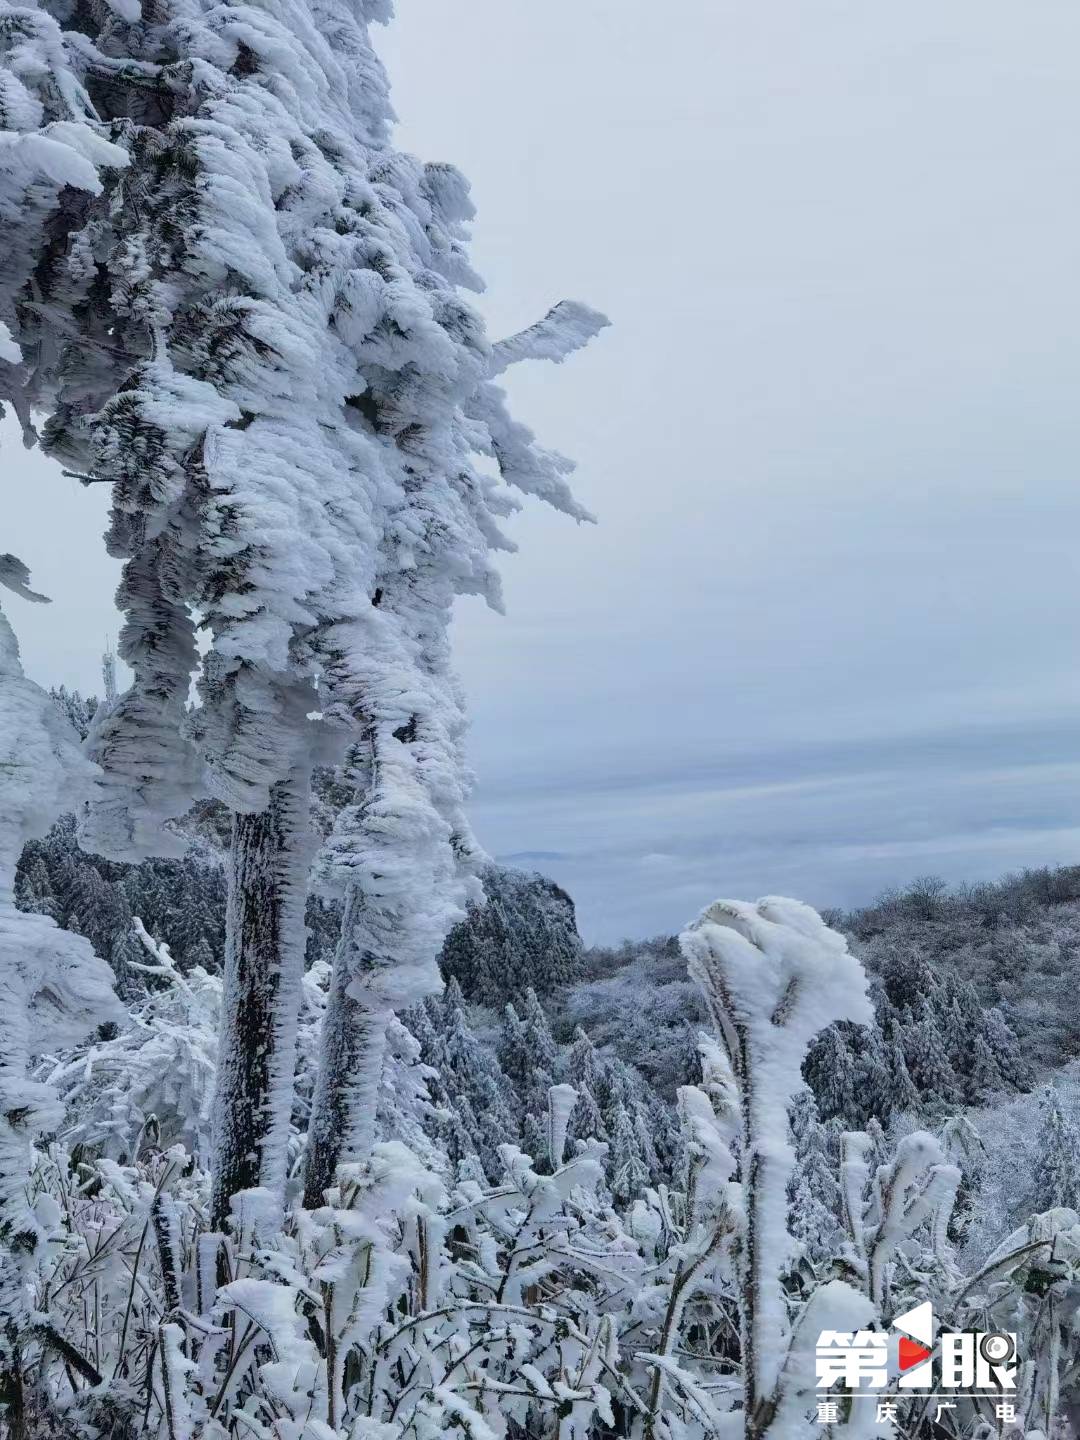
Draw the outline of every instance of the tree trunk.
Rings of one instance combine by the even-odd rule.
[[[304,1205],[312,1209],[322,1204],[340,1163],[360,1162],[368,1156],[374,1141],[377,1100],[385,1052],[386,1032],[391,1013],[386,1007],[367,1004],[351,992],[366,970],[376,969],[375,958],[361,947],[364,936],[360,921],[364,900],[357,887],[351,887],[345,904],[341,933],[335,955],[331,989],[322,1029],[320,1066],[309,1125],[304,1178]]]
[[[298,767],[272,789],[270,807],[256,814],[234,814],[229,867],[223,1005],[214,1105],[211,1222],[216,1230],[225,1227],[233,1195],[260,1186],[283,1204],[295,1063],[297,1025],[305,951],[304,913],[309,852],[308,770]]]

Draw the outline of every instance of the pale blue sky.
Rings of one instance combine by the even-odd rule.
[[[401,17],[381,39],[408,148],[462,166],[479,208],[474,248],[493,334],[519,329],[565,295],[607,310],[614,327],[565,367],[524,367],[511,381],[518,414],[580,463],[579,490],[602,524],[579,528],[532,505],[513,527],[523,551],[506,563],[507,618],[463,605],[456,637],[474,714],[475,824],[495,853],[545,852],[542,864],[574,892],[586,934],[608,938],[675,927],[714,895],[788,891],[820,904],[851,902],[930,870],[955,880],[995,875],[1019,864],[1080,860],[1080,684],[1076,647],[1080,341],[1077,58],[1080,10],[1064,0],[911,0],[903,6],[696,0],[666,7],[604,0],[398,0]],[[22,554],[56,602],[49,613],[11,604],[31,670],[41,678],[93,681],[113,583],[97,537],[102,497],[61,479],[8,443],[3,454],[19,486],[3,547]]]

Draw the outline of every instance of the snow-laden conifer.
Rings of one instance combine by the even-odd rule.
[[[1065,1206],[1080,1211],[1080,1134],[1075,1123],[1064,1110],[1060,1096],[1054,1086],[1046,1086],[1040,1098],[1041,1122],[1031,1205],[1032,1211],[1039,1212]]]
[[[840,1252],[841,1230],[840,1226],[841,1200],[835,1161],[829,1152],[828,1133],[820,1121],[812,1093],[806,1088],[795,1095],[791,1111],[792,1143],[797,1161],[789,1186],[791,1232],[803,1245],[809,1258],[816,1263],[830,1260]]]

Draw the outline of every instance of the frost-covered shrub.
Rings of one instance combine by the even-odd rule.
[[[199,1160],[135,1107],[106,1113],[97,1146],[56,1143],[36,1159],[26,1196],[42,1238],[29,1269],[31,1322],[21,1332],[22,1430],[28,1440],[154,1435],[159,1440],[223,1440],[248,1433],[271,1440],[429,1440],[457,1433],[494,1440],[800,1440],[814,1425],[813,1341],[819,1329],[885,1325],[898,1310],[931,1297],[944,1323],[1021,1329],[1032,1338],[1020,1371],[1018,1412],[1031,1433],[1071,1405],[1071,1368],[1080,1350],[1064,1300],[1080,1280],[1080,1219],[1063,1209],[1030,1220],[973,1270],[962,1271],[949,1243],[948,1221],[970,1136],[958,1120],[938,1135],[911,1133],[891,1147],[880,1128],[845,1135],[830,1184],[821,1172],[829,1151],[801,1081],[800,1060],[817,1028],[865,1007],[865,980],[841,938],[795,902],[771,900],[754,907],[727,902],[709,908],[683,939],[716,1033],[700,1037],[700,1083],[679,1089],[680,1160],[677,1182],[613,1196],[604,1141],[579,1137],[584,1092],[555,1083],[532,1127],[535,1153],[503,1143],[494,1181],[466,1163],[453,1166],[425,1132],[440,1079],[418,1063],[419,1045],[405,1030],[392,1034],[382,1082],[380,1134],[366,1163],[344,1168],[321,1206],[290,1204],[283,1218],[276,1197],[259,1189],[238,1194],[222,1232],[209,1225],[209,1179]],[[103,1050],[135,1074],[169,1037],[154,1020],[198,1015],[164,951],[146,938],[152,989],[121,1050]],[[328,975],[319,965],[306,978],[291,1146],[294,1195]],[[814,1178],[815,1204],[840,1209],[842,1223],[805,1233],[797,1221],[796,1155]],[[85,1075],[90,1046],[56,1057],[59,1075]],[[109,1153],[126,1117],[141,1131],[121,1161]],[[938,1438],[966,1436],[976,1417],[961,1407]],[[832,1434],[863,1440],[857,1409]],[[88,1087],[71,1097],[74,1116],[88,1103]]]
[[[137,918],[133,928],[147,955],[147,963],[130,962],[130,969],[146,978],[147,986],[112,1036],[92,1039],[61,1060],[43,1062],[41,1069],[45,1082],[55,1087],[65,1106],[64,1138],[124,1164],[138,1155],[149,1132],[156,1147],[184,1146],[200,1166],[208,1165],[211,1140],[211,1110],[221,1004],[221,979],[196,966],[183,975],[174,964],[168,946],[153,941]]]
[[[716,1364],[732,1367],[731,1320],[735,1299],[724,1283],[718,1216],[723,1213],[723,1137],[704,1091],[685,1099],[692,1199],[648,1191],[623,1218],[599,1196],[602,1154],[595,1143],[562,1155],[572,1090],[553,1087],[543,1169],[513,1145],[503,1147],[503,1173],[497,1186],[469,1180],[453,1185],[397,1141],[379,1142],[368,1164],[344,1175],[321,1208],[291,1210],[282,1227],[272,1197],[256,1190],[237,1197],[228,1233],[216,1236],[206,1228],[207,1178],[179,1146],[160,1151],[147,1141],[134,1163],[81,1159],[55,1146],[33,1172],[33,1197],[50,1239],[35,1268],[37,1324],[23,1353],[32,1410],[45,1423],[88,1435],[106,1423],[114,1435],[225,1436],[239,1430],[320,1440],[333,1436],[440,1437],[448,1433],[586,1436],[595,1421],[620,1434],[666,1433],[665,1417],[682,1417],[680,1434],[704,1440],[723,1411],[708,1394]]]

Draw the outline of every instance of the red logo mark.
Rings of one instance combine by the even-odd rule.
[[[932,1353],[930,1349],[902,1335],[899,1340],[899,1346],[898,1355],[900,1372],[906,1371],[922,1363],[930,1358]]]

